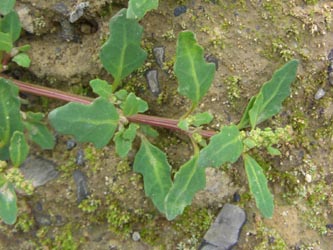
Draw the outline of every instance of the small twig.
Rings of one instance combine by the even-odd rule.
[[[36,95],[64,101],[69,102],[75,102],[84,104],[88,104],[92,103],[94,99],[92,98],[82,96],[50,88],[36,85],[28,83],[13,79],[3,74],[0,74],[0,77],[6,78],[11,80],[14,84],[18,86],[21,92],[28,93]],[[129,121],[139,123],[145,124],[153,126],[165,128],[178,131],[182,131],[177,125],[179,120],[167,118],[148,115],[141,114],[137,114],[129,117],[126,117]],[[206,130],[202,130],[198,132],[205,137],[210,137],[212,136],[217,132]]]

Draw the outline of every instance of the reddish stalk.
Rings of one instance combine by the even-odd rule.
[[[28,83],[13,79],[5,75],[1,74],[0,73],[0,77],[6,78],[11,80],[14,84],[18,86],[20,91],[26,93],[37,95],[68,102],[75,102],[85,104],[89,104],[94,100],[91,98],[82,96],[50,88],[36,85]],[[158,127],[166,128],[171,130],[182,131],[177,127],[178,120],[167,118],[160,117],[141,114],[137,114],[126,118],[132,122],[140,123]],[[197,132],[206,137],[212,137],[215,133],[214,131],[202,130]]]

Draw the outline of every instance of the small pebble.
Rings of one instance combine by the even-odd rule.
[[[147,80],[148,86],[153,95],[157,97],[160,93],[160,85],[158,81],[158,71],[155,69],[151,69],[153,70],[148,70],[145,75]]]
[[[185,13],[186,13],[187,9],[187,7],[183,5],[181,6],[179,6],[174,9],[174,16],[176,16],[176,17],[181,15]]]
[[[80,202],[88,197],[89,193],[86,175],[81,171],[77,169],[77,170],[74,171],[73,176],[77,189],[77,202],[80,203]]]
[[[160,68],[163,68],[165,57],[165,48],[162,46],[158,46],[153,48],[153,52],[156,62]]]
[[[84,166],[85,164],[85,158],[84,151],[81,149],[80,148],[77,152],[76,159],[76,164],[80,166]]]
[[[73,140],[68,140],[66,143],[66,148],[67,150],[71,150],[77,145],[75,141]]]
[[[306,174],[305,177],[306,182],[311,183],[312,181],[312,176],[310,174]]]
[[[141,238],[140,234],[138,233],[140,232],[134,232],[132,235],[133,242],[134,241],[139,241]]]
[[[326,228],[332,230],[333,230],[333,224],[326,224]]]
[[[326,93],[323,88],[319,88],[317,92],[316,93],[314,98],[316,99],[314,100],[318,100],[325,96]]]

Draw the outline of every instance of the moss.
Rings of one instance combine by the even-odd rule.
[[[114,203],[110,204],[107,210],[106,217],[106,218],[111,230],[115,232],[128,237],[130,232],[132,231],[131,224],[131,214],[125,210],[121,208],[118,204],[114,202]]]
[[[34,220],[30,214],[25,213],[18,215],[17,222],[15,224],[15,230],[21,231],[25,233],[30,231],[33,228],[34,224]]]
[[[260,241],[262,241],[257,245],[256,245],[254,249],[257,250],[283,250],[288,249],[288,246],[278,232],[274,229],[266,227],[262,222],[261,220],[257,228],[257,233],[256,238]]]
[[[83,200],[79,205],[78,207],[83,211],[88,213],[92,213],[96,211],[100,206],[101,204],[101,200],[97,199],[93,199],[95,198],[93,196],[89,196],[88,198]]]
[[[209,211],[208,209],[204,208],[196,208],[192,206],[186,208],[184,212],[178,219],[174,221],[173,226],[175,230],[185,238],[192,238],[201,239],[206,231],[208,230],[213,220],[213,216]]]
[[[38,246],[37,250],[49,249],[60,250],[75,250],[79,248],[80,243],[76,241],[75,240],[73,236],[72,231],[74,229],[72,224],[70,223],[69,223],[62,227],[56,228],[55,228],[53,232],[51,232],[51,228],[47,227],[43,227],[39,229],[38,230],[36,236],[37,236]],[[50,234],[54,235],[54,239],[53,237],[49,237]]]

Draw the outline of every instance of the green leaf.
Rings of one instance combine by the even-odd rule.
[[[143,29],[137,22],[136,20],[126,18],[126,9],[121,9],[116,15],[111,18],[109,26],[110,30],[110,34],[109,38],[102,48],[100,54],[100,58],[105,69],[114,76],[113,91],[120,85],[120,81],[142,65],[148,55],[140,46]]]
[[[177,43],[176,56],[176,61],[174,66],[174,70],[176,75],[179,82],[178,92],[183,95],[189,98],[193,103],[196,106],[209,89],[212,83],[214,77],[215,71],[215,65],[212,63],[207,63],[204,58],[204,54],[203,49],[196,41],[194,33],[187,31],[180,33],[178,39]]]
[[[290,94],[290,87],[291,83],[295,80],[297,71],[298,61],[296,60],[291,60],[273,74],[272,79],[264,84],[261,89],[259,93],[256,97],[252,106],[250,110],[248,111],[251,125],[254,129],[256,125],[270,118],[281,111],[282,103]]]
[[[250,190],[255,198],[256,204],[258,208],[262,214],[265,218],[271,218],[273,214],[274,208],[274,204],[273,197],[268,188],[267,184],[267,180],[259,164],[249,155],[245,154],[244,156],[245,168],[249,184]]]
[[[95,80],[91,80],[90,83],[89,83],[93,90],[93,92],[106,99],[109,99],[112,94],[112,87],[107,81],[99,79],[93,79]]]
[[[158,0],[130,0],[128,4],[127,17],[129,19],[136,19],[140,20],[147,12],[153,9],[157,9],[158,7]]]
[[[140,124],[140,131],[144,134],[153,138],[154,138],[158,137],[159,133],[154,129],[150,126],[145,124]]]
[[[9,33],[6,33],[0,32],[0,51],[4,51],[9,53],[13,47],[13,45],[11,37]]]
[[[202,125],[210,123],[212,121],[213,117],[209,112],[204,112],[202,113],[198,113],[194,115],[191,115],[187,117],[184,119],[179,120],[178,124],[177,125],[179,128],[185,131],[188,131],[190,126],[192,125],[196,127],[198,127]]]
[[[188,119],[183,119],[179,120],[179,121],[177,125],[180,129],[185,131],[189,131],[189,128],[190,124]]]
[[[241,141],[240,134],[238,129],[234,124],[229,126],[224,126],[220,132],[212,137],[209,142],[208,146],[201,150],[199,156],[199,167],[218,167],[227,162],[233,163],[237,161],[241,154],[243,150],[243,145]]]
[[[208,124],[213,120],[213,116],[208,112],[202,112],[204,113],[199,113],[192,116],[193,117],[193,121],[190,123],[197,127],[202,126],[200,125]]]
[[[0,218],[7,224],[11,225],[15,223],[17,216],[18,209],[17,208],[17,201],[16,194],[14,188],[14,187],[10,182],[6,182],[0,186]],[[3,183],[3,179],[0,175],[1,182]]]
[[[191,204],[193,198],[196,193],[200,190],[205,189],[206,182],[205,169],[199,167],[198,162],[198,155],[195,155],[188,161],[184,164],[176,174],[174,179],[174,183],[171,188],[165,199],[165,210],[166,216],[168,220],[173,220],[177,216],[183,213],[183,211],[187,205]]]
[[[124,89],[122,89],[118,91],[114,94],[118,100],[123,101],[127,98],[128,94],[128,92]]]
[[[28,68],[30,66],[31,60],[27,54],[25,53],[20,53],[18,54],[12,58],[12,61],[16,62],[18,65],[23,67]]]
[[[9,33],[11,38],[12,42],[15,42],[20,36],[21,30],[21,26],[18,14],[14,10],[12,11],[6,15],[4,17],[1,21],[1,29],[0,31],[5,33]]]
[[[16,0],[1,0],[0,3],[0,14],[5,15],[7,14],[14,9],[15,1]]]
[[[268,153],[272,155],[273,156],[280,156],[281,154],[280,150],[277,149],[277,148],[271,146],[267,147],[267,149]]]
[[[148,105],[145,101],[138,97],[136,97],[134,93],[130,93],[127,97],[125,101],[121,107],[122,107],[124,115],[126,116],[130,116],[138,113],[142,113],[148,110]]]
[[[12,136],[11,138],[9,150],[10,154],[10,158],[14,166],[17,167],[21,165],[23,163],[27,156],[29,152],[29,146],[26,141],[23,133],[19,131],[15,131]]]
[[[18,97],[18,87],[12,83],[8,80],[0,78],[0,134],[0,160],[9,160],[9,146],[12,135],[15,131],[19,131],[23,132],[23,124],[21,120],[20,109],[20,101]]]
[[[24,45],[16,48],[21,52],[26,52],[31,49],[31,46],[28,44]]]
[[[164,201],[166,196],[169,191],[172,184],[171,175],[171,167],[168,162],[165,153],[158,148],[153,145],[146,139],[142,138],[141,146],[137,154],[136,154],[133,167],[135,172],[143,174],[144,183],[145,195],[151,198],[155,206],[160,212],[165,213]]]
[[[246,127],[250,126],[249,110],[251,110],[251,108],[252,108],[256,98],[256,96],[252,96],[244,112],[243,111],[243,115],[241,119],[241,120],[237,126],[240,129],[246,128]]]
[[[78,142],[89,142],[93,143],[95,147],[100,148],[108,144],[112,137],[118,124],[119,116],[113,104],[101,97],[95,99],[93,103],[88,105],[77,103],[69,103],[52,111],[49,115],[49,120],[56,131],[62,134],[66,134],[73,135]]]
[[[125,158],[128,154],[132,147],[132,143],[136,136],[136,132],[139,127],[139,125],[131,123],[128,128],[122,130],[117,132],[114,137],[115,147],[116,145],[116,151],[118,155],[122,158]]]
[[[30,139],[40,146],[43,149],[53,149],[53,148],[55,144],[55,139],[53,135],[42,121],[44,117],[43,113],[39,113],[27,112],[26,115],[27,117],[25,122],[24,123],[25,128],[28,130]]]

